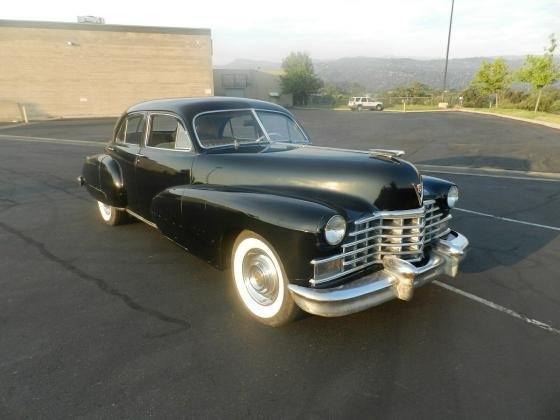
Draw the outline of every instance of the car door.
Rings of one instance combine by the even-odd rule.
[[[148,134],[144,145],[141,149],[136,165],[136,175],[139,206],[137,210],[142,217],[152,221],[151,206],[153,198],[161,192],[170,187],[191,183],[191,170],[193,162],[194,152],[192,142],[181,119],[172,113],[151,112],[148,116]]]
[[[136,171],[136,163],[139,156],[146,130],[146,118],[144,113],[131,113],[124,116],[121,120],[116,133],[114,141],[109,147],[109,149],[121,168],[123,177],[123,182],[127,197],[127,208],[136,211],[139,205],[138,198]]]

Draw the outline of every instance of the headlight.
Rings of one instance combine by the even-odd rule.
[[[453,208],[455,205],[459,198],[459,192],[457,187],[456,186],[452,186],[449,190],[447,194],[447,204],[449,208]]]
[[[346,223],[344,218],[339,215],[335,215],[329,219],[325,227],[325,238],[328,244],[332,245],[336,245],[340,243],[343,239],[346,231]]]

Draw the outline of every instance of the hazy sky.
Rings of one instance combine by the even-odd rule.
[[[316,59],[329,59],[350,56],[444,57],[451,0],[351,0],[319,1],[285,0],[280,1],[252,0],[158,0],[154,2],[106,0],[26,0],[5,3],[1,15],[3,19],[49,20],[75,22],[78,15],[103,16],[108,24],[122,24],[211,28],[214,48],[214,64],[224,64],[236,58],[245,58],[278,61],[291,51],[307,51]],[[550,33],[555,32],[560,36],[560,0],[456,0],[450,56],[457,57],[540,54]]]

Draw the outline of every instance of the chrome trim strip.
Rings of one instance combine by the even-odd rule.
[[[421,229],[427,227],[435,226],[440,224],[451,219],[451,215],[448,214],[447,216],[435,222],[428,225],[424,223],[417,225],[396,226],[396,225],[391,226],[389,225],[382,225],[376,226],[358,231],[350,232],[349,235],[351,236],[355,236],[376,230],[383,229],[389,229],[387,230],[396,229]]]
[[[251,111],[254,117],[259,125],[260,128],[264,134],[264,135],[269,143],[271,142],[270,136],[269,135],[264,126],[262,122],[258,116],[255,110],[256,109],[251,108]]]
[[[127,208],[128,209],[125,209],[127,213],[131,215],[141,221],[153,228],[156,229],[158,229],[156,224],[146,219],[140,215],[131,210]]]
[[[368,267],[372,265],[376,264],[376,262],[371,262],[366,265],[358,267],[345,271],[342,273],[338,273],[332,276],[320,279],[321,280],[310,279],[309,283],[314,286],[318,284],[329,282],[329,281],[334,280],[344,275],[352,274],[353,273]]]
[[[380,211],[371,216],[366,217],[358,220],[353,223],[356,224],[361,224],[365,223],[382,218],[386,217],[387,218],[395,219],[412,218],[416,216],[421,218],[425,213],[426,209],[425,202],[422,207],[415,209],[410,210],[394,211]]]
[[[360,224],[364,223],[384,217],[389,217],[393,219],[400,218],[409,218],[415,215],[423,216],[425,212],[432,213],[438,210],[438,207],[434,210],[427,210],[426,207],[434,206],[437,202],[434,200],[425,200],[422,206],[416,209],[405,210],[389,211],[383,211],[375,212],[374,215],[362,218],[355,221],[354,224]]]
[[[419,237],[424,235],[424,233],[419,233],[415,234],[395,235],[393,235],[384,234],[376,235],[376,238],[387,239],[391,239],[410,238]],[[342,246],[343,248],[350,247],[354,246],[360,243],[366,242],[372,240],[372,238],[366,238],[362,239],[347,243],[343,243]]]
[[[405,151],[401,150],[379,149],[369,149],[369,153],[377,156],[381,156],[386,157],[392,159],[398,157],[404,156],[405,155]]]
[[[353,252],[349,252],[345,253],[337,254],[333,256],[320,259],[315,259],[310,262],[313,265],[329,262],[340,259],[353,254],[362,252],[367,248],[361,248]],[[451,229],[449,228],[444,231],[434,236],[430,241],[426,242],[422,242],[423,246],[427,244],[450,233]],[[349,272],[344,272],[342,273],[338,273],[333,279],[341,276]],[[420,243],[408,243],[401,246],[412,246]],[[401,244],[385,244],[385,246],[398,246]],[[382,260],[375,260],[371,262],[373,264],[382,262]],[[376,244],[371,246],[377,246],[381,244]],[[372,240],[368,238],[367,240]],[[420,250],[416,252],[421,252]],[[323,280],[320,281],[323,282]]]

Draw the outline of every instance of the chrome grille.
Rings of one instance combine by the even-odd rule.
[[[320,283],[331,280],[362,269],[374,264],[381,263],[384,257],[390,255],[412,262],[422,261],[425,246],[436,239],[445,235],[450,232],[448,225],[451,215],[444,216],[441,210],[436,204],[434,200],[426,200],[421,208],[402,211],[386,211],[378,212],[371,216],[358,220],[354,224],[354,229],[350,231],[342,245],[342,253],[328,258],[313,261],[312,265],[342,259],[342,272],[326,278],[312,280],[312,283]]]

